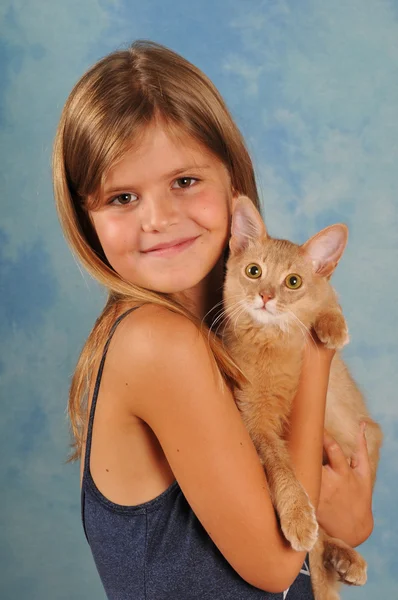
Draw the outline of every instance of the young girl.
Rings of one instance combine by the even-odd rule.
[[[266,477],[231,394],[231,383],[240,381],[240,374],[217,337],[207,331],[220,301],[234,199],[243,193],[259,204],[252,164],[242,138],[217,90],[202,72],[174,52],[152,42],[137,41],[127,50],[114,52],[97,63],[77,83],[65,105],[55,141],[53,170],[56,202],[67,241],[91,274],[109,289],[109,298],[81,353],[71,387],[69,410],[75,441],[74,459],[81,458],[82,516],[85,533],[108,598],[122,600],[258,599],[263,598],[306,600],[313,597],[305,553],[293,551],[281,535],[267,488]],[[366,448],[362,439],[355,465],[350,468],[332,439],[324,442],[330,463],[320,495],[324,409],[332,351],[308,344],[300,387],[293,409],[289,445],[296,472],[318,512],[319,520],[327,530],[354,545],[366,539],[373,527]]]

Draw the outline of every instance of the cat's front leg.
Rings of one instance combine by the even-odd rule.
[[[265,469],[271,498],[279,518],[282,532],[295,551],[311,550],[317,540],[318,526],[315,510],[307,494],[296,477],[291,464],[291,460],[284,440],[275,435],[264,434],[258,431],[251,436]]]
[[[320,341],[325,344],[328,348],[339,350],[343,348],[349,342],[348,327],[341,310],[336,308],[320,314],[314,324],[314,329]]]

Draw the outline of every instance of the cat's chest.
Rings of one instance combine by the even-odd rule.
[[[297,389],[302,363],[302,354],[300,348],[278,345],[280,346],[257,343],[249,344],[244,340],[230,341],[229,349],[234,359],[245,374],[247,380],[238,396],[241,401],[246,401],[249,397],[251,402],[263,401],[267,397],[270,403],[274,397],[278,402],[282,400],[289,404]]]

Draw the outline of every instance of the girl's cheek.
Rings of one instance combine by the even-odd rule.
[[[96,231],[102,246],[105,252],[113,253],[117,253],[124,250],[129,245],[134,244],[133,232],[119,221],[109,220],[98,221],[96,227]]]
[[[197,198],[196,209],[204,218],[219,222],[224,218],[228,218],[229,210],[227,194],[222,193],[218,190],[214,190],[213,193],[211,191],[203,195],[199,198]]]
[[[124,237],[119,227],[114,224],[108,222],[103,224],[103,226],[98,229],[99,238],[103,246],[107,246],[111,249],[116,248],[120,245],[121,241]]]

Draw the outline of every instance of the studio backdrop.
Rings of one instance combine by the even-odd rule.
[[[75,262],[63,238],[53,203],[50,162],[53,140],[61,109],[74,83],[92,63],[114,49],[127,47],[135,38],[150,39],[170,47],[201,68],[215,82],[244,135],[256,169],[265,220],[270,234],[301,243],[328,224],[345,222],[350,232],[348,247],[333,279],[350,328],[351,342],[343,354],[367,398],[372,415],[382,424],[385,440],[374,498],[375,530],[360,550],[368,561],[368,584],[362,589],[344,589],[343,599],[397,598],[398,580],[398,522],[396,518],[398,478],[398,384],[397,311],[398,277],[398,0],[67,0],[2,0],[0,7],[0,354],[0,488],[0,597],[5,600],[99,600],[105,598],[80,522],[79,465],[65,465],[70,443],[66,413],[68,386],[80,350],[105,300],[105,294]]]

